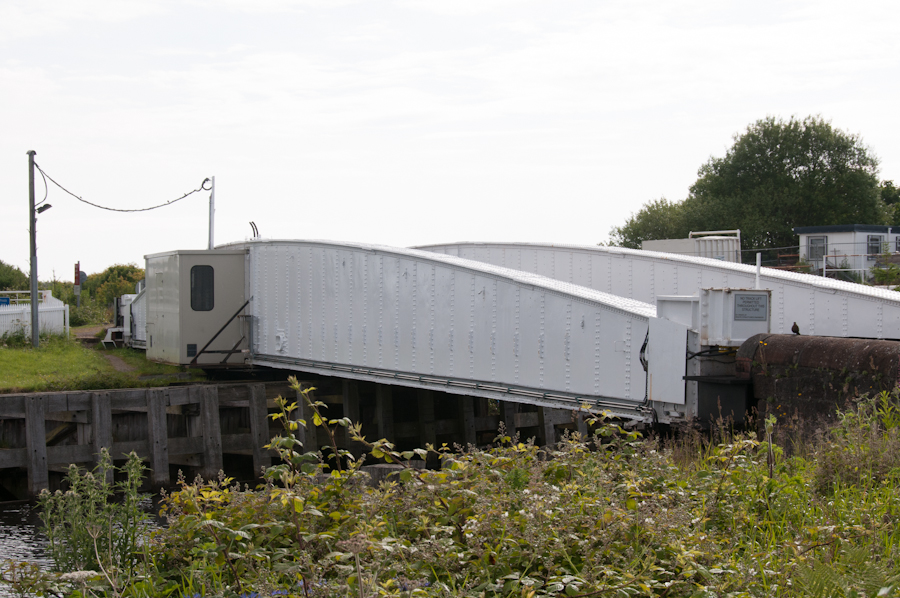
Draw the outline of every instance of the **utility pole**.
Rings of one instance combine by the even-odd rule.
[[[35,203],[34,174],[34,157],[36,153],[33,149],[27,152],[29,163],[29,203],[30,225],[30,285],[31,307],[31,320],[32,342],[34,348],[39,348],[39,317],[37,277],[36,226]]]
[[[211,176],[211,192],[209,202],[209,231],[208,250],[214,250],[214,228],[215,206],[215,176]]]

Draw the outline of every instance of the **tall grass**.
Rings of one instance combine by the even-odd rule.
[[[166,499],[169,527],[148,538],[141,584],[92,590],[96,595],[285,596],[474,596],[482,597],[635,596],[697,597],[798,596],[899,596],[900,498],[895,431],[900,423],[897,393],[861,400],[853,411],[840,412],[838,422],[789,457],[776,443],[779,421],[768,418],[763,438],[722,428],[712,437],[690,431],[674,439],[645,438],[602,419],[594,420],[590,438],[568,435],[554,448],[541,448],[501,432],[492,449],[436,447],[399,453],[388,440],[366,441],[360,428],[345,419],[329,419],[324,405],[307,400],[313,421],[298,420],[296,404],[283,400],[277,417],[286,431],[271,442],[282,461],[267,471],[265,484],[256,489],[243,488],[227,479],[181,481],[181,490]],[[402,464],[397,480],[368,488],[358,460],[334,447],[324,453],[299,442],[304,425],[332,430],[342,427],[370,450],[366,459]],[[421,470],[402,465],[426,451],[439,456],[440,470]]]

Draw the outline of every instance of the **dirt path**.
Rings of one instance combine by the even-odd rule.
[[[124,372],[135,371],[137,368],[128,364],[123,360],[117,356],[103,353],[103,357],[108,360],[114,369],[119,372]]]
[[[100,339],[96,336],[99,332],[109,327],[111,325],[105,324],[81,328],[77,331],[75,336],[76,340],[87,346],[96,346]],[[101,354],[111,365],[117,372],[126,372],[138,370],[137,368],[128,364],[118,356],[104,353]]]
[[[83,343],[86,341],[92,342],[96,342],[96,335],[102,330],[108,327],[108,325],[98,325],[94,326],[80,328],[75,334],[76,340]]]

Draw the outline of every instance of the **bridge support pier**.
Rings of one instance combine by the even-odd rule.
[[[516,424],[516,415],[518,412],[518,404],[513,402],[505,401],[500,401],[500,410],[501,420],[504,423],[507,435],[512,439],[514,438],[517,431]]]
[[[433,391],[424,389],[417,390],[419,426],[419,440],[422,449],[429,444],[435,445],[436,439],[434,396]]]
[[[252,450],[253,467],[256,475],[262,476],[262,472],[271,465],[271,456],[263,447],[268,444],[271,439],[269,432],[265,384],[254,384],[249,389],[249,397],[248,401],[250,430],[251,436],[254,440]]]
[[[349,418],[352,424],[358,424],[361,420],[359,386],[358,382],[354,380],[343,379],[342,383],[343,411],[344,417]],[[354,457],[358,459],[364,453],[364,448],[359,442],[350,441],[348,436],[348,449]]]
[[[538,442],[541,446],[556,445],[556,435],[555,424],[553,414],[555,410],[544,407],[538,407]]]
[[[298,392],[296,398],[300,412],[300,416],[306,423],[306,427],[300,426],[296,433],[297,437],[301,442],[303,446],[304,452],[320,450],[320,445],[316,427],[313,422],[313,411],[306,403],[306,399]],[[312,390],[308,394],[310,401],[316,402],[316,391]]]
[[[464,445],[475,445],[477,442],[475,419],[475,406],[473,397],[459,395],[458,398],[458,417],[459,433]]]
[[[376,388],[376,415],[375,420],[377,433],[377,437],[395,441],[394,426],[393,399],[391,386],[380,384]]]
[[[587,438],[588,434],[588,428],[587,423],[582,412],[575,412],[574,416],[575,420],[576,431],[583,437],[581,438]]]

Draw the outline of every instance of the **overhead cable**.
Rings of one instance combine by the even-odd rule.
[[[137,209],[122,209],[103,206],[90,202],[73,193],[64,187],[47,174],[35,162],[35,167],[40,173],[63,191],[80,201],[93,207],[110,211],[119,212],[142,212],[165,207],[201,191],[210,191],[212,186],[208,187],[206,185],[211,182],[209,178],[204,179],[199,188],[188,192],[181,196],[168,202],[150,207]]]

